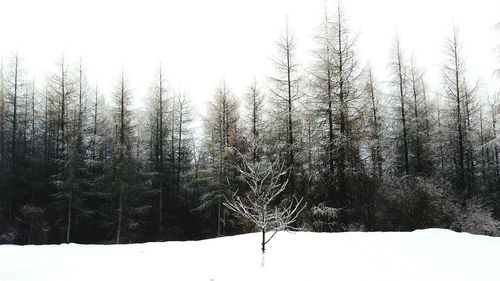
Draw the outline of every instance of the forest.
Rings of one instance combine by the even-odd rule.
[[[172,91],[164,70],[168,65],[158,66],[143,109],[133,105],[133,91],[124,69],[111,93],[103,93],[86,75],[85,60],[61,56],[54,64],[53,71],[45,74],[44,83],[35,85],[21,53],[15,52],[1,59],[0,76],[0,243],[29,244],[76,243],[127,243],[176,240],[195,240],[256,231],[249,222],[228,208],[227,200],[236,194],[244,198],[250,190],[242,175],[244,163],[276,163],[283,171],[276,180],[287,186],[272,204],[283,206],[297,201],[307,203],[294,222],[294,229],[323,232],[360,231],[408,231],[425,228],[441,228],[500,237],[500,152],[497,120],[500,113],[499,93],[487,93],[486,86],[468,77],[466,58],[459,27],[455,26],[443,40],[439,88],[429,89],[425,69],[403,45],[404,39],[397,36],[389,43],[387,67],[392,74],[388,85],[383,85],[369,65],[361,65],[357,56],[356,33],[351,30],[344,10],[339,8],[318,17],[312,61],[296,61],[297,39],[287,25],[276,42],[274,55],[269,61],[275,71],[263,79],[249,78],[247,91],[239,96],[231,90],[230,81],[214,81],[214,89],[204,94],[211,96],[205,115],[200,117],[188,95]],[[201,124],[202,130],[193,130],[193,122]]]

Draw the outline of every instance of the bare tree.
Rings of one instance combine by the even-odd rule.
[[[87,101],[88,87],[86,78],[81,58],[77,70],[75,90],[76,95],[68,107],[70,116],[68,123],[71,130],[67,130],[67,145],[65,169],[65,175],[66,181],[65,185],[68,190],[68,203],[66,233],[66,242],[69,243],[71,238],[72,226],[76,226],[78,211],[82,209],[82,201],[83,197],[82,192],[85,185],[86,177],[85,155],[84,132],[84,127],[87,122],[87,110],[86,105]]]
[[[177,136],[177,151],[176,180],[178,189],[179,197],[182,190],[183,190],[184,180],[184,174],[188,171],[190,164],[191,160],[190,149],[190,144],[192,140],[189,137],[189,133],[190,129],[189,126],[192,121],[192,109],[190,101],[186,95],[184,91],[177,93],[175,104],[176,102],[177,122],[177,126],[176,130]]]
[[[259,87],[256,79],[254,79],[252,83],[249,87],[245,97],[246,98],[245,109],[247,110],[247,114],[245,120],[246,128],[249,134],[249,140],[251,144],[254,148],[258,147],[259,142],[260,143],[265,126],[264,113],[264,107],[265,97]],[[260,157],[259,151],[255,150],[252,153],[252,161],[257,161]]]
[[[479,129],[480,129],[479,133],[481,148],[480,155],[481,161],[481,165],[482,183],[485,187],[487,184],[487,173],[488,167],[487,163],[489,160],[489,156],[487,151],[487,147],[485,147],[487,131],[484,125],[485,121],[486,121],[484,117],[483,116],[483,109],[481,106],[479,113],[479,119],[480,125]]]
[[[337,201],[341,208],[349,203],[347,186],[351,184],[349,181],[357,167],[355,166],[358,162],[358,142],[359,136],[356,135],[357,130],[356,126],[362,113],[362,107],[358,104],[361,97],[361,92],[358,88],[359,79],[362,75],[362,71],[359,67],[355,50],[356,42],[356,36],[351,36],[351,31],[348,25],[348,19],[340,4],[338,4],[336,17],[332,23],[333,35],[333,59],[334,63],[333,67],[334,87],[333,89],[336,94],[336,108],[337,113],[334,119],[339,129],[338,150],[338,155],[336,158],[338,168],[337,172],[338,176],[337,183],[339,191],[337,196],[342,197]]]
[[[13,198],[15,191],[11,188],[17,185],[16,181],[17,167],[19,156],[18,154],[19,150],[19,144],[18,139],[20,135],[19,130],[20,125],[19,116],[21,112],[22,105],[21,102],[21,96],[24,86],[22,75],[21,59],[17,52],[13,56],[11,61],[7,84],[8,88],[8,98],[7,102],[9,106],[9,115],[11,123],[11,132],[10,156],[11,160],[10,173],[11,182],[8,185],[7,202],[7,206],[9,222],[12,222],[14,209],[15,209]]]
[[[367,105],[368,126],[369,136],[367,136],[370,142],[370,155],[372,167],[372,173],[374,177],[381,179],[383,175],[383,164],[384,160],[382,154],[382,130],[381,119],[382,113],[380,101],[380,94],[377,88],[375,79],[371,68],[369,65],[367,72],[367,76],[365,85],[365,89],[368,106]]]
[[[312,69],[311,85],[314,92],[313,105],[316,112],[317,127],[316,132],[319,145],[321,180],[324,184],[326,194],[325,203],[343,208],[351,204],[351,194],[355,187],[352,181],[355,175],[363,169],[360,163],[361,119],[364,115],[364,99],[362,99],[361,77],[363,72],[359,66],[356,51],[356,35],[351,32],[348,18],[340,5],[335,8],[335,14],[330,17],[325,6],[324,19],[317,37],[318,47],[315,52],[315,62]],[[343,215],[339,218],[346,224],[348,217]]]
[[[497,96],[498,95],[494,95],[493,100],[490,104],[491,108],[491,126],[492,136],[494,141],[492,143],[493,148],[492,148],[494,155],[494,161],[495,181],[497,185],[500,181],[500,163],[498,153],[498,147],[497,142],[498,144],[497,134],[496,129],[497,131],[496,120],[498,111]]]
[[[132,112],[130,108],[131,102],[131,92],[126,82],[124,71],[122,70],[120,78],[114,94],[115,106],[114,110],[115,134],[115,151],[114,184],[118,199],[118,208],[116,214],[117,225],[116,234],[116,243],[118,244],[122,242],[123,231],[127,228],[127,214],[129,208],[126,196],[130,189],[131,173],[133,168],[132,157],[132,139],[133,135],[132,118]]]
[[[334,105],[335,107],[334,87],[335,83],[334,78],[334,66],[335,64],[333,51],[334,37],[332,25],[325,6],[324,21],[321,26],[321,30],[317,38],[319,47],[315,52],[316,62],[313,67],[311,83],[313,88],[318,92],[315,96],[314,104],[319,112],[318,120],[321,127],[326,127],[321,131],[325,131],[326,137],[321,138],[321,141],[325,143],[326,153],[326,157],[328,164],[328,177],[335,175],[334,152],[334,148],[335,142],[334,137],[336,133],[334,127]]]
[[[424,78],[424,71],[417,65],[415,57],[412,56],[408,72],[409,94],[410,92],[411,98],[408,108],[412,113],[408,115],[408,120],[411,121],[408,127],[408,134],[410,150],[414,159],[412,159],[412,165],[416,174],[420,175],[424,174],[428,174],[432,172],[432,159],[430,149],[430,145],[431,141],[430,136],[430,132],[431,126],[429,120],[429,109],[426,98],[426,93],[427,87]]]
[[[2,179],[0,182],[0,186],[3,192],[4,184],[8,184],[3,180],[5,177],[5,170],[7,161],[6,160],[6,140],[7,136],[6,127],[6,104],[5,99],[6,93],[4,75],[4,69],[3,58],[0,62],[0,175]]]
[[[436,92],[436,112],[437,124],[435,140],[437,143],[439,154],[439,162],[440,172],[442,176],[444,176],[446,171],[445,166],[445,157],[446,159],[445,151],[444,136],[443,131],[444,133],[443,114],[443,108],[440,102],[440,94]]]
[[[238,101],[227,86],[224,80],[216,90],[213,98],[209,105],[208,115],[204,120],[204,132],[206,135],[206,141],[205,143],[208,154],[208,160],[210,164],[208,171],[209,175],[209,191],[201,196],[201,203],[198,209],[208,209],[215,206],[217,219],[217,237],[225,234],[226,211],[223,207],[223,198],[224,194],[229,192],[227,179],[233,179],[231,175],[235,173],[233,166],[233,162],[234,158],[231,152],[234,148],[238,148],[241,135],[238,133],[240,125],[240,119],[238,111]]]
[[[287,21],[285,31],[277,42],[278,52],[277,56],[273,60],[274,65],[278,73],[275,77],[271,77],[272,86],[270,88],[272,95],[272,100],[275,107],[272,111],[272,116],[276,121],[276,127],[278,131],[280,139],[284,139],[283,145],[285,153],[287,157],[286,162],[291,189],[295,191],[295,182],[294,167],[296,163],[295,156],[295,152],[297,148],[295,144],[296,140],[294,135],[296,130],[295,123],[296,105],[297,101],[300,97],[299,92],[299,84],[298,65],[296,59],[296,41],[294,35],[290,30]]]
[[[265,251],[265,246],[275,235],[278,231],[283,230],[290,229],[300,213],[305,208],[306,204],[302,204],[303,198],[299,199],[295,197],[283,206],[280,206],[274,202],[277,198],[285,189],[288,183],[288,179],[284,181],[282,179],[287,173],[282,164],[281,165],[277,162],[264,164],[263,162],[254,163],[243,160],[242,166],[236,166],[237,169],[250,189],[248,193],[242,197],[235,194],[229,199],[226,198],[225,206],[243,218],[250,221],[262,234],[261,250],[264,255]],[[266,239],[266,231],[273,231],[270,237]]]
[[[399,111],[397,120],[401,122],[403,154],[404,160],[404,174],[406,175],[410,174],[409,152],[408,120],[407,105],[408,101],[407,92],[407,71],[400,43],[400,39],[397,34],[394,43],[393,56],[390,65],[392,76],[391,84],[393,85],[399,103],[395,110]]]
[[[468,91],[465,69],[465,63],[462,55],[461,46],[458,39],[458,28],[454,26],[453,32],[451,37],[447,38],[445,49],[445,53],[446,59],[443,65],[443,77],[445,89],[445,93],[448,103],[447,113],[450,119],[449,138],[452,150],[450,153],[454,163],[456,176],[455,183],[458,189],[467,194],[473,183],[474,178],[471,171],[473,160],[470,151],[472,150],[469,131],[470,125],[471,108],[474,91]]]
[[[61,209],[65,209],[66,213],[65,222],[65,235],[67,244],[71,241],[72,228],[75,224],[74,220],[76,212],[81,206],[81,195],[85,165],[84,162],[84,137],[83,127],[85,120],[85,108],[84,103],[86,99],[87,86],[82,63],[80,62],[76,71],[77,75],[74,79],[63,56],[57,63],[57,68],[55,72],[49,76],[49,85],[53,103],[56,107],[57,119],[57,130],[55,163],[57,167],[57,171],[53,176],[52,184],[58,188],[57,192],[53,195]]]
[[[101,168],[102,168],[103,164],[99,159],[102,159],[102,152],[106,137],[104,132],[106,131],[106,127],[109,125],[104,115],[104,98],[102,94],[101,95],[97,86],[93,91],[93,95],[91,105],[91,109],[89,113],[89,133],[90,137],[89,144],[89,151],[90,155],[88,160],[88,164],[91,177]]]
[[[151,155],[152,169],[155,173],[154,185],[158,192],[158,230],[160,235],[162,235],[164,228],[164,203],[166,180],[166,146],[166,140],[168,133],[168,118],[170,117],[168,113],[168,92],[169,90],[164,75],[161,64],[160,65],[157,71],[154,83],[151,88],[149,107],[153,109],[148,112],[150,114],[149,121],[151,144]]]

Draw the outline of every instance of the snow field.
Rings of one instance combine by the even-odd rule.
[[[260,247],[261,233],[256,233],[198,241],[180,242],[162,242],[122,245],[82,245],[76,244],[29,246],[0,245],[0,280],[4,281],[113,280],[127,281],[152,280],[203,280],[207,281],[238,280],[340,280],[399,281],[403,280],[428,281],[459,280],[500,281],[500,237],[489,237],[438,229],[428,229],[411,232],[380,232],[368,233],[356,232],[336,233],[280,232],[268,243],[263,268]]]

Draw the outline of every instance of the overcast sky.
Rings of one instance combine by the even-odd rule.
[[[243,92],[255,76],[259,79],[272,73],[270,58],[276,53],[275,43],[287,20],[298,41],[299,62],[306,68],[314,45],[314,36],[322,18],[325,2],[330,10],[335,9],[337,1],[311,0],[294,1],[280,0],[263,0],[241,1],[230,0],[128,1],[111,0],[89,1],[64,0],[56,1],[0,0],[0,55],[8,58],[16,48],[24,59],[27,69],[41,82],[63,52],[70,61],[76,61],[81,56],[88,72],[89,79],[105,92],[110,92],[123,64],[137,100],[142,99],[152,81],[155,69],[161,61],[172,89],[185,89],[198,105],[205,103],[223,78],[237,95]],[[500,39],[493,26],[500,21],[500,0],[455,1],[449,0],[346,0],[341,3],[349,18],[352,32],[359,34],[357,47],[361,65],[371,62],[379,81],[385,81],[390,48],[395,32],[399,32],[406,54],[414,52],[420,64],[425,66],[432,90],[436,89],[440,82],[439,69],[445,36],[449,35],[453,24],[459,26],[470,76],[487,84],[491,79],[493,70],[497,63],[494,50]]]

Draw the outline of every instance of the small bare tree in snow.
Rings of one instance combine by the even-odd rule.
[[[244,159],[242,165],[236,167],[239,172],[250,189],[242,198],[234,193],[231,199],[226,199],[225,206],[242,217],[252,222],[255,227],[262,233],[261,247],[263,255],[265,252],[265,246],[275,235],[278,231],[290,229],[295,229],[293,225],[301,211],[305,208],[306,204],[302,204],[303,198],[298,199],[294,196],[287,202],[281,206],[273,201],[285,190],[288,183],[288,179],[282,180],[287,174],[283,164],[279,164],[278,161],[271,163],[253,163],[249,162]],[[270,237],[266,240],[266,231],[273,231]]]

